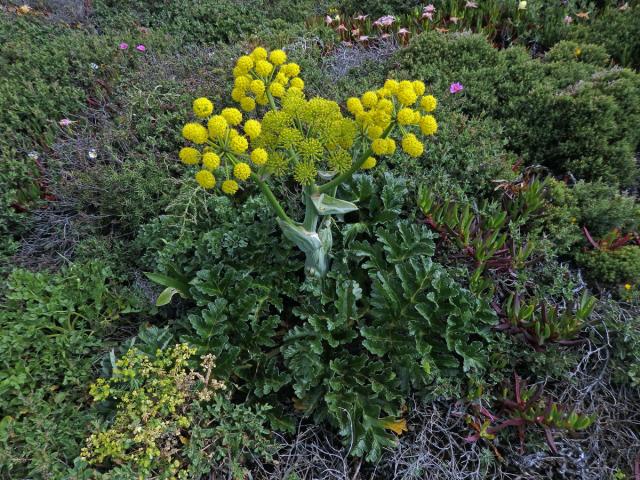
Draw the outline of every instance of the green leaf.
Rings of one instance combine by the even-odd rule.
[[[177,289],[173,287],[166,287],[160,294],[156,300],[155,306],[163,306],[169,304],[176,293],[179,293]]]
[[[163,293],[162,291],[161,297],[164,293],[163,301],[165,301],[168,295],[170,295],[165,303],[157,304],[158,306],[166,304],[170,302],[172,297],[175,293],[179,293],[184,299],[190,298],[189,289],[189,283],[184,278],[172,277],[158,273],[150,272],[145,272],[145,276],[154,282],[166,287],[169,287],[175,290],[172,294],[166,291],[170,289],[166,289]],[[160,301],[159,297],[158,301]]]
[[[318,214],[322,216],[331,215],[341,215],[358,210],[358,207],[354,204],[350,202],[332,197],[323,193],[318,194],[314,194],[309,197],[311,200]]]

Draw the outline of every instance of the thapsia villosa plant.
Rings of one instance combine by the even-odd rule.
[[[345,116],[336,102],[317,97],[307,100],[304,93],[304,82],[299,76],[300,68],[297,64],[288,62],[285,51],[275,49],[269,53],[259,46],[250,54],[239,58],[233,71],[235,80],[231,96],[244,112],[256,118],[245,119],[238,108],[225,108],[215,115],[213,103],[206,98],[198,98],[193,103],[194,116],[207,123],[193,122],[184,125],[182,136],[192,144],[181,149],[179,156],[183,163],[200,167],[194,178],[203,189],[212,190],[218,187],[226,194],[234,196],[244,181],[252,181],[259,187],[277,216],[277,220],[285,236],[306,254],[306,273],[312,276],[324,276],[328,270],[328,256],[332,246],[331,215],[341,215],[359,209],[355,204],[335,197],[338,187],[352,178],[356,171],[374,168],[378,157],[394,154],[398,140],[406,153],[414,157],[421,156],[425,148],[418,136],[429,136],[436,133],[438,126],[433,114],[438,101],[431,95],[426,95],[424,82],[387,80],[382,88],[364,93],[360,98],[352,97],[346,103],[349,114]],[[268,184],[269,177],[290,177],[303,187],[304,218],[302,222],[295,221],[288,215]]]

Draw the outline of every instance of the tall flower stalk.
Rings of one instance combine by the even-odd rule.
[[[285,236],[306,254],[306,274],[321,277],[328,271],[332,241],[331,216],[344,214],[357,210],[357,205],[336,197],[339,185],[349,181],[357,171],[373,169],[381,157],[392,155],[396,150],[398,141],[405,152],[414,157],[420,157],[424,151],[423,137],[434,135],[438,127],[432,112],[436,109],[437,100],[427,93],[424,82],[387,80],[381,88],[347,100],[345,113],[336,102],[317,97],[307,100],[304,91],[304,81],[299,77],[300,68],[296,63],[288,62],[286,52],[279,50],[268,51],[259,46],[251,54],[240,57],[233,70],[235,78],[231,98],[240,108],[223,108],[219,114],[214,114],[214,104],[205,97],[193,101],[193,111],[198,120],[185,125],[182,131],[183,137],[193,144],[180,149],[179,157],[185,164],[198,167],[195,178],[199,186],[209,191],[221,190],[226,195],[234,195],[248,182],[255,183],[269,203]],[[306,210],[302,221],[292,220],[268,183],[273,178],[288,179],[302,186],[302,200]]]

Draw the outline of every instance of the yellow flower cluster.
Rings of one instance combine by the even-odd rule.
[[[257,47],[251,54],[242,56],[237,61],[233,72],[235,79],[231,96],[233,100],[239,103],[241,108],[246,112],[252,112],[258,105],[265,106],[273,102],[273,98],[282,98],[290,88],[302,91],[305,83],[298,76],[301,68],[295,63],[287,63],[287,54],[282,50],[274,50],[269,53],[262,47]]]
[[[242,182],[252,179],[261,185],[266,176],[289,176],[302,185],[314,185],[322,172],[322,178],[336,178],[341,181],[358,169],[369,170],[377,165],[377,157],[395,154],[398,144],[409,156],[420,157],[424,151],[423,137],[436,134],[438,126],[433,114],[438,102],[432,95],[425,95],[426,87],[423,82],[387,80],[382,87],[346,101],[346,113],[336,102],[321,98],[306,98],[299,65],[289,61],[283,50],[268,51],[259,46],[249,54],[239,57],[233,70],[234,82],[231,98],[240,108],[224,108],[215,114],[213,103],[204,97],[193,101],[193,114],[207,125],[192,121],[184,126],[181,135],[192,144],[181,149],[178,157],[185,165],[201,167],[194,177],[202,188],[209,190],[219,186],[224,193],[232,195],[238,191]],[[244,119],[248,114],[256,117]],[[260,110],[261,116],[252,112]]]
[[[420,157],[424,151],[424,145],[412,130],[418,131],[425,136],[434,135],[437,131],[437,122],[434,116],[429,114],[437,108],[437,100],[431,95],[424,95],[426,91],[426,85],[421,81],[398,81],[390,79],[384,83],[383,87],[375,91],[367,91],[360,98],[352,97],[347,100],[347,109],[355,118],[363,134],[372,140],[371,151],[377,155],[392,155],[396,150],[396,143],[389,135],[390,130],[397,129],[402,136],[401,144],[404,152],[413,157]]]

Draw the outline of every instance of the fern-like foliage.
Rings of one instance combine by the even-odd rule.
[[[337,426],[353,454],[373,459],[378,457],[382,449],[394,444],[394,435],[387,430],[392,419],[401,415],[404,400],[411,392],[426,395],[437,376],[455,376],[461,373],[484,369],[486,359],[483,340],[496,320],[495,314],[486,302],[480,300],[456,283],[442,266],[432,261],[435,248],[432,233],[425,227],[404,221],[377,230],[371,240],[355,241],[336,261],[318,296],[294,310],[303,323],[290,331],[285,340],[283,355],[291,375],[299,407],[319,420],[328,419]]]
[[[273,407],[269,413],[274,428],[293,426],[292,411],[332,425],[343,436],[344,446],[354,455],[376,460],[384,449],[393,446],[404,427],[405,400],[413,394],[430,399],[440,394],[442,386],[464,382],[466,375],[475,375],[484,368],[488,356],[485,340],[497,317],[488,304],[456,282],[442,266],[433,260],[435,233],[409,219],[402,220],[407,193],[405,182],[386,175],[380,184],[365,176],[359,176],[341,192],[341,196],[359,205],[359,211],[346,214],[332,231],[336,244],[329,273],[322,279],[305,278],[301,259],[274,228],[264,228],[251,211],[261,212],[261,204],[244,204],[240,223],[221,222],[193,241],[194,250],[183,249],[177,264],[176,271],[193,272],[188,280],[190,311],[180,322],[179,339],[197,347],[200,354],[211,353],[216,356],[216,377],[234,386],[241,401],[267,403]],[[218,246],[230,236],[247,238],[244,244],[233,242],[233,255],[228,255]]]

